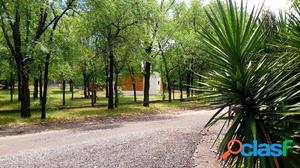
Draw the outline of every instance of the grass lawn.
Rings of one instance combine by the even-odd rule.
[[[120,95],[120,103],[119,107],[114,110],[110,111],[106,108],[107,102],[104,92],[97,92],[97,105],[102,105],[97,107],[87,107],[91,105],[91,100],[83,98],[83,90],[76,90],[74,93],[74,100],[71,100],[71,94],[67,91],[66,100],[66,106],[76,106],[77,108],[61,109],[62,105],[62,93],[60,87],[50,87],[49,92],[49,96],[47,106],[47,122],[69,120],[84,119],[89,117],[100,116],[111,116],[125,114],[131,114],[151,112],[161,110],[168,110],[180,107],[187,107],[194,106],[198,102],[185,102],[173,101],[172,103],[164,102],[150,103],[150,107],[148,108],[143,107],[142,103],[143,99],[143,96],[137,96],[138,103],[133,103],[133,96],[128,96]],[[40,117],[41,113],[39,100],[31,100],[32,117],[29,119],[22,119],[19,112],[20,104],[17,100],[17,93],[15,93],[13,103],[10,103],[10,95],[8,90],[0,90],[0,126],[6,125],[10,126],[28,124],[36,124],[41,122]],[[150,96],[150,101],[160,100],[163,98],[160,96]],[[179,93],[175,93],[175,98],[179,99]],[[85,107],[78,108],[83,105]]]

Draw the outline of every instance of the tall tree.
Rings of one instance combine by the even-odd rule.
[[[50,7],[51,8],[52,14],[54,19],[50,26],[51,27],[48,44],[49,46],[53,45],[54,39],[54,35],[55,31],[57,28],[58,24],[61,19],[68,11],[74,7],[75,1],[76,0],[68,0],[66,3],[64,8],[62,9],[58,7],[62,7],[60,5],[56,6],[59,8],[60,13],[58,15],[54,5],[52,3]],[[46,119],[46,108],[48,92],[48,86],[49,72],[49,68],[52,51],[50,49],[46,55],[45,61],[44,64],[44,80],[43,84],[44,84],[42,99],[41,106],[41,119]],[[48,12],[44,13],[45,17],[47,18]]]
[[[122,39],[125,32],[130,28],[134,26],[138,23],[136,18],[137,6],[136,1],[130,0],[119,1],[113,0],[103,2],[93,1],[88,1],[87,4],[92,10],[89,11],[86,16],[90,18],[90,17],[94,18],[87,24],[92,24],[91,26],[93,29],[95,34],[102,37],[105,42],[105,47],[109,62],[108,67],[109,76],[108,89],[109,98],[108,99],[108,109],[114,109],[114,91],[113,87],[114,77],[115,53],[115,48],[118,43],[123,41]]]
[[[59,14],[51,18],[48,17],[52,15],[47,12],[51,9],[53,1],[50,5],[49,2],[41,1],[18,0],[12,1],[7,1],[1,0],[0,3],[1,14],[0,12],[1,20],[0,25],[8,47],[10,50],[12,55],[15,59],[18,75],[21,98],[21,117],[31,117],[30,108],[30,102],[29,79],[29,73],[30,71],[29,66],[32,60],[32,55],[34,47],[37,43],[37,42],[47,30],[48,28],[53,26],[69,9],[69,7],[73,4],[75,0],[65,1],[67,7]],[[39,14],[36,16],[33,14],[35,13]]]
[[[160,3],[154,0],[149,0],[151,1],[146,1],[141,15],[143,20],[144,26],[144,31],[145,35],[143,40],[144,42],[143,46],[145,51],[144,64],[144,98],[143,105],[146,107],[150,106],[149,105],[149,91],[150,85],[151,67],[151,63],[159,53],[159,49],[157,45],[157,37],[160,32],[162,28],[163,21],[168,17],[170,17],[171,10],[176,2],[175,0],[160,1]]]

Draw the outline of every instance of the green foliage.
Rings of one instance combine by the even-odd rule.
[[[288,158],[282,157],[277,158],[269,157],[241,157],[237,155],[230,155],[223,164],[235,167],[294,167],[299,164],[299,122],[299,114],[300,108],[299,101],[299,73],[292,68],[296,65],[295,59],[285,61],[285,55],[282,55],[278,58],[272,58],[262,55],[258,50],[264,39],[265,34],[262,30],[262,26],[259,20],[261,10],[256,11],[254,8],[249,15],[242,0],[242,2],[239,8],[232,0],[227,0],[225,4],[219,1],[216,9],[211,9],[206,11],[213,33],[208,32],[207,29],[203,29],[202,37],[204,38],[207,47],[206,52],[210,55],[209,59],[212,69],[206,76],[205,86],[206,98],[210,100],[212,105],[219,109],[206,126],[209,127],[221,120],[225,120],[225,124],[232,120],[232,123],[221,143],[218,151],[219,157],[227,150],[226,144],[232,139],[238,139],[245,143],[251,143],[255,138],[260,143],[280,143],[285,139],[294,139],[294,148],[288,152]],[[234,150],[239,146],[235,143],[230,149]],[[233,114],[228,109],[231,105]]]

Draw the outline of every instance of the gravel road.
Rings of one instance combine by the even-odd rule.
[[[133,167],[140,168],[156,168],[160,167],[165,168],[186,168],[195,166],[192,159],[194,152],[197,147],[197,143],[201,142],[201,130],[213,112],[209,110],[191,110],[175,113],[169,113],[155,114],[159,116],[148,121],[119,122],[108,124],[98,124],[86,127],[29,134],[13,136],[0,137],[0,167],[12,167],[10,168],[23,167],[29,168],[38,167],[66,167],[121,168],[129,168]]]

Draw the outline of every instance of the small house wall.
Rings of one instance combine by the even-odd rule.
[[[151,74],[150,79],[150,83],[149,94],[152,95],[158,95],[161,93],[162,89],[162,80],[159,73],[157,72],[155,72]],[[130,75],[128,75],[121,78],[120,88],[122,93],[126,95],[133,95],[133,91],[132,82]],[[136,82],[136,91],[137,95],[143,95],[144,87],[144,77],[142,76],[138,76],[135,78]]]
[[[150,85],[149,94],[152,95],[156,95],[160,94],[161,90],[161,78],[159,73],[155,72],[152,75],[151,73],[150,80]]]

